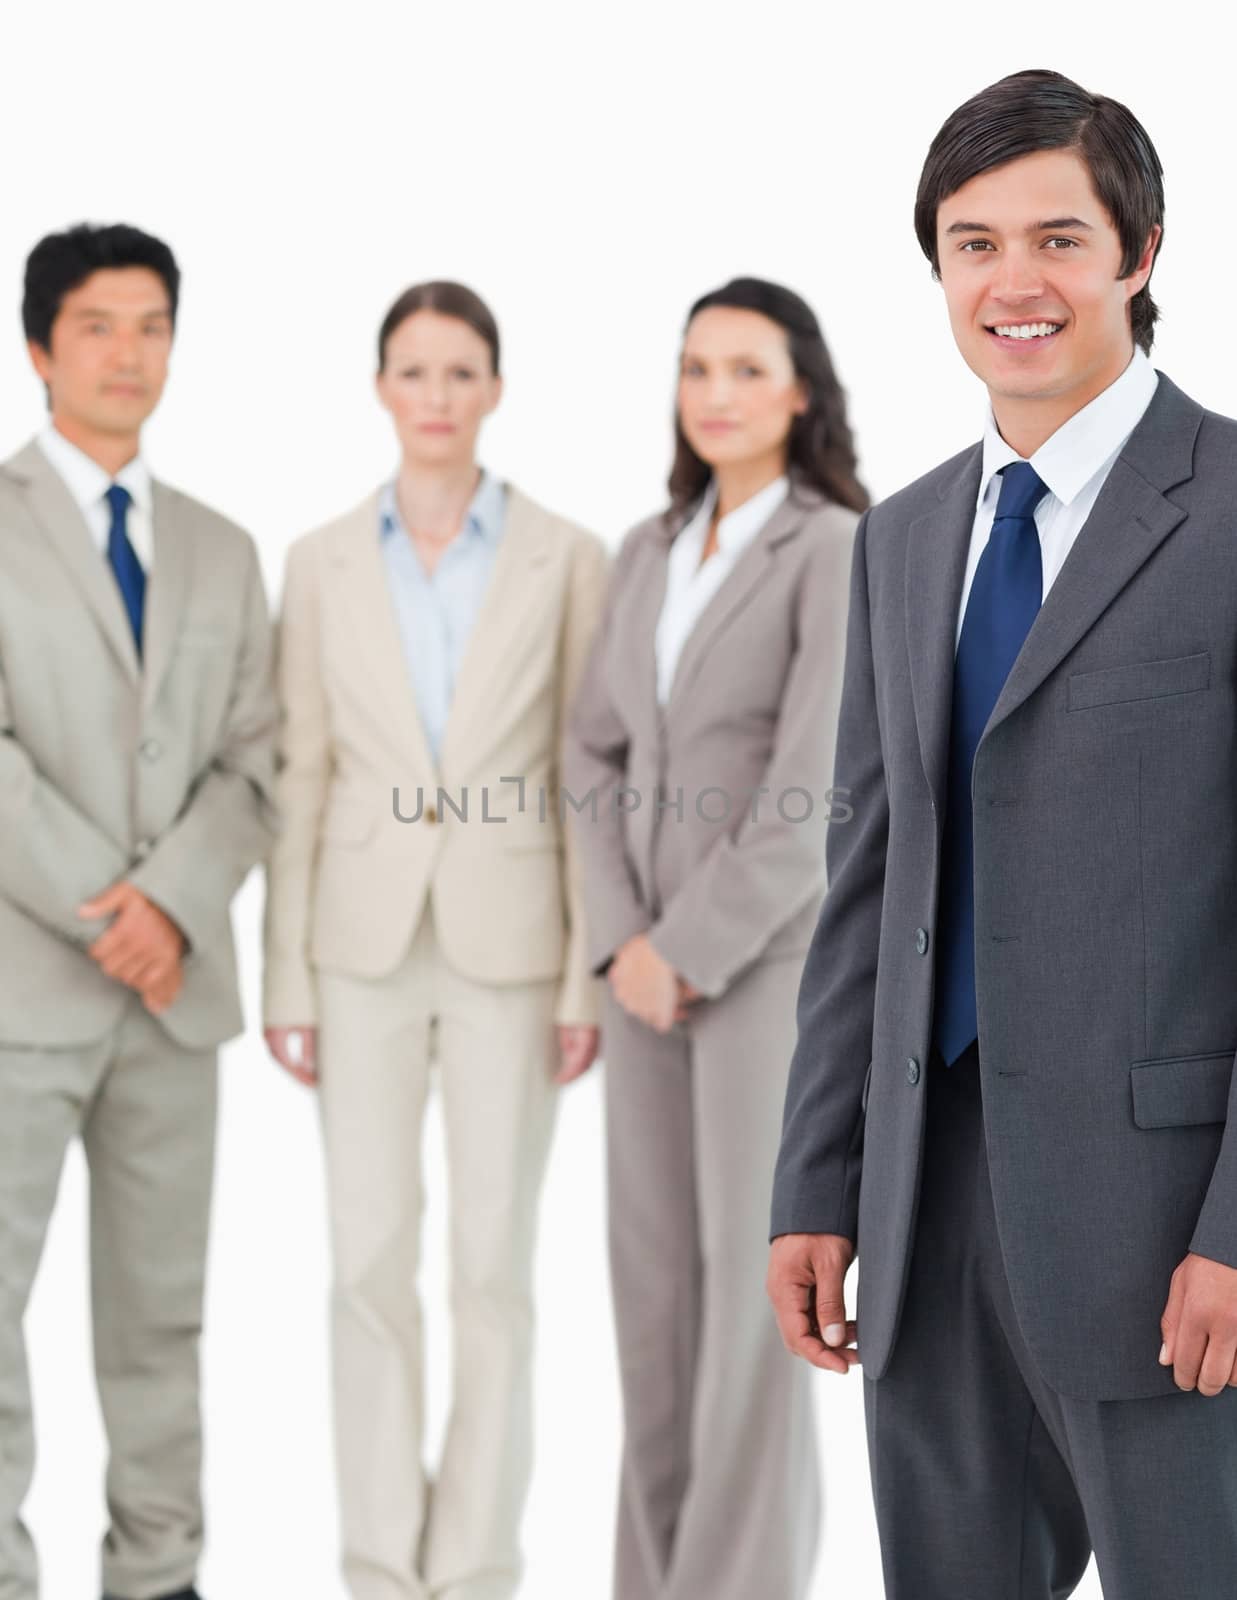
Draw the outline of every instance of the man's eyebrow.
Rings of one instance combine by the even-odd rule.
[[[118,313],[115,309],[95,308],[79,308],[71,314],[78,318],[112,317]],[[167,306],[151,307],[139,313],[139,317],[143,319],[160,316],[170,317],[171,313]]]
[[[1030,224],[1025,231],[1029,233],[1067,229],[1093,231],[1093,225],[1080,218],[1069,216],[1043,220]],[[950,225],[945,231],[947,236],[965,233],[992,233],[997,231],[986,223],[961,220]]]

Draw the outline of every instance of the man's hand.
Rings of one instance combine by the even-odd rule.
[[[1161,1323],[1163,1342],[1159,1362],[1173,1366],[1175,1381],[1181,1390],[1195,1390],[1211,1398],[1228,1386],[1237,1386],[1237,1271],[1231,1267],[1192,1252],[1177,1266],[1170,1281],[1170,1291]]]
[[[766,1286],[786,1349],[824,1370],[845,1374],[859,1361],[856,1323],[845,1318],[844,1279],[855,1252],[852,1241],[843,1236],[830,1234],[790,1234],[777,1237],[772,1244]]]
[[[656,951],[645,934],[637,934],[621,946],[607,972],[607,978],[615,999],[631,1014],[658,1032],[667,1033],[675,1022],[680,1002],[678,973]]]
[[[150,1012],[157,1015],[168,1008],[176,998],[183,984],[183,966],[178,962],[167,973],[139,991],[143,1003]]]
[[[553,1078],[555,1085],[564,1086],[584,1074],[590,1068],[597,1056],[601,1031],[596,1026],[577,1024],[560,1024],[556,1027],[559,1056],[559,1066]]]
[[[83,920],[112,916],[109,926],[88,948],[88,952],[107,976],[141,992],[144,1002],[149,993],[159,1001],[159,1010],[171,1002],[180,986],[179,979],[169,991],[172,971],[178,972],[186,941],[180,929],[165,913],[128,881],[121,880],[77,909]]]
[[[264,1038],[270,1052],[278,1064],[297,1081],[307,1087],[313,1088],[318,1084],[317,1059],[317,1029],[314,1025],[270,1027],[264,1028]]]

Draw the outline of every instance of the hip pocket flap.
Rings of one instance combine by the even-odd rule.
[[[1131,1075],[1134,1121],[1142,1129],[1226,1122],[1235,1051],[1230,1050],[1222,1053],[1140,1062],[1133,1064]]]

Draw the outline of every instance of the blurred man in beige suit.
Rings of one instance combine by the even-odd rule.
[[[379,332],[378,394],[394,420],[403,456],[397,475],[350,513],[299,539],[290,552],[279,633],[278,681],[284,717],[278,794],[287,826],[270,862],[265,997],[266,1036],[277,1059],[304,1082],[320,1081],[334,1258],[334,1370],[344,1572],[352,1600],[510,1600],[520,1576],[519,1524],[531,1467],[532,1283],[536,1212],[559,1086],[586,1071],[597,1050],[598,982],[589,974],[579,876],[557,806],[562,732],[600,610],[607,560],[601,542],[477,466],[476,437],[501,395],[498,329],[486,305],[463,284],[416,284],[393,304]],[[422,1351],[416,1284],[421,1197],[420,1131],[432,1065],[439,1069],[451,1186],[453,1398],[443,1457],[431,1481],[423,1468]]]
[[[110,1447],[102,1585],[117,1600],[191,1600],[202,1539],[198,1354],[215,1125],[216,1046],[241,1030],[228,902],[272,837],[273,704],[267,607],[253,545],[237,526],[150,477],[140,453],[140,431],[165,386],[180,276],[167,245],[130,227],[80,227],[43,239],[27,261],[23,317],[30,355],[48,395],[49,425],[0,469],[0,991],[0,1600],[36,1600],[36,1554],[20,1515],[33,1467],[32,1420],[21,1325],[68,1143],[80,1134],[90,1170],[94,1350],[99,1395]]]

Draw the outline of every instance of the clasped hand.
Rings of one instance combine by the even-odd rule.
[[[183,982],[182,958],[186,941],[177,924],[133,885],[123,879],[78,908],[78,915],[85,920],[113,916],[106,930],[88,946],[88,952],[107,976],[136,990],[149,1011],[158,1014],[175,1001]]]
[[[625,1010],[658,1032],[667,1032],[674,1024],[687,1018],[694,1002],[702,998],[701,992],[681,977],[653,946],[645,933],[633,937],[620,947],[606,975],[614,997]]]

